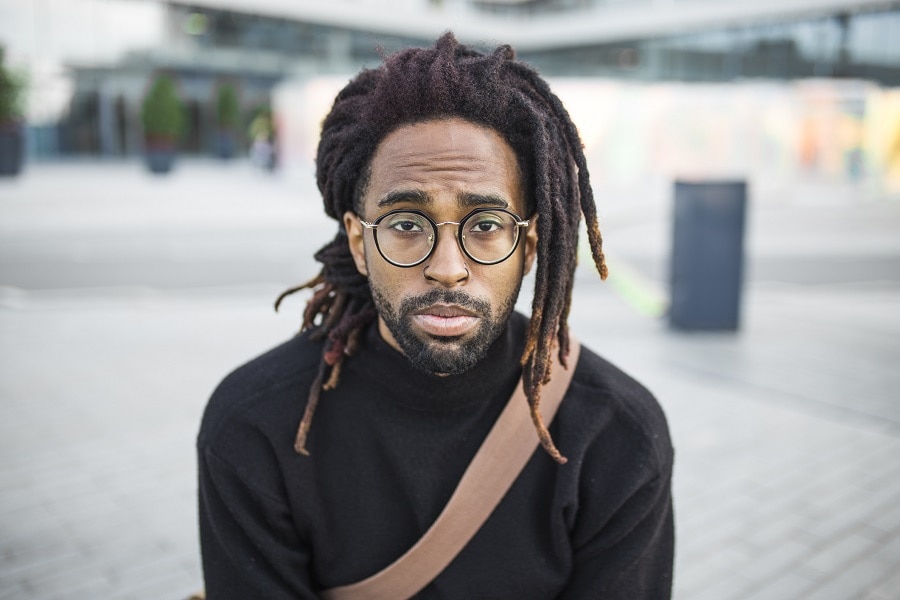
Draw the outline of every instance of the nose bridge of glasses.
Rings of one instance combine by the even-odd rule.
[[[444,225],[457,225],[457,231],[453,234],[458,234],[461,223],[462,222],[447,221],[442,222],[434,222],[434,237],[430,241],[432,246],[437,246],[440,242],[440,237],[438,234],[438,228]],[[458,235],[457,235],[450,236],[459,247]],[[463,250],[460,246],[459,250]]]
[[[456,225],[458,228],[461,224],[461,222],[447,221],[443,221],[445,222],[438,222],[434,223],[435,229],[437,232],[437,228],[446,225]]]

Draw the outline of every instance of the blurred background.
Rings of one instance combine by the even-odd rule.
[[[229,370],[295,333],[306,297],[291,297],[277,315],[271,305],[279,292],[317,273],[312,254],[333,236],[336,225],[324,216],[312,173],[319,126],[337,91],[362,67],[378,65],[382,53],[430,43],[445,30],[482,49],[508,42],[551,83],[579,127],[591,172],[611,274],[602,284],[585,254],[580,263],[570,324],[581,340],[647,384],[667,411],[676,451],[675,489],[677,540],[675,599],[900,598],[900,123],[900,2],[859,0],[337,0],[325,3],[282,0],[0,0],[0,485],[0,599],[184,598],[202,585],[197,537],[194,438],[208,394]],[[527,285],[518,308],[531,311]]]

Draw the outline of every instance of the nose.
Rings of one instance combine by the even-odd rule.
[[[469,276],[469,270],[466,264],[466,258],[461,249],[454,230],[448,227],[438,233],[433,252],[426,262],[423,271],[425,278],[445,287],[453,287],[464,284]],[[459,227],[456,223],[447,224]]]

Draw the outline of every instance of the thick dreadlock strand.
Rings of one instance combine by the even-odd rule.
[[[306,442],[311,425],[313,415],[317,407],[321,393],[322,386],[326,365],[323,359],[319,365],[316,376],[311,387],[303,417],[299,426],[294,445],[295,451],[308,457],[309,453],[306,447]]]
[[[562,365],[567,368],[569,367],[567,359],[570,346],[568,319],[571,307],[573,286],[574,286],[574,272],[578,264],[578,236],[577,231],[580,221],[581,211],[580,206],[580,188],[576,186],[572,192],[579,200],[578,202],[571,202],[571,217],[574,240],[572,249],[574,254],[571,260],[572,275],[566,279],[566,289],[563,295],[564,302],[560,318],[560,325],[558,333],[559,353],[559,358]],[[577,180],[577,165],[570,165],[570,181]]]
[[[534,395],[531,405],[530,413],[541,445],[548,454],[559,464],[565,464],[568,460],[559,450],[556,446],[547,428],[539,411],[540,399],[540,388],[535,388]]]
[[[384,58],[383,66],[362,71],[338,95],[324,123],[316,160],[318,185],[327,215],[340,221],[346,211],[360,212],[372,156],[385,136],[401,126],[429,120],[457,117],[495,130],[509,143],[517,157],[529,210],[538,215],[537,265],[532,313],[522,357],[523,380],[533,422],[542,447],[559,463],[565,462],[540,415],[541,388],[550,380],[553,351],[565,367],[569,348],[568,318],[577,256],[578,223],[585,216],[592,256],[602,278],[607,272],[586,162],[577,131],[561,102],[533,69],[514,60],[516,54],[510,46],[500,46],[487,55],[458,43],[448,32],[430,48],[404,50]],[[366,278],[356,271],[345,233],[341,232],[315,255],[324,268],[312,281],[284,292],[275,305],[291,293],[308,288],[314,291],[304,312],[302,328],[323,343],[322,356],[298,431],[296,449],[304,455],[313,415],[323,392],[338,386],[343,362],[358,349],[363,330],[378,316]]]
[[[274,304],[274,308],[276,312],[279,310],[281,302],[288,296],[307,288],[312,288],[322,283],[323,281],[321,274],[304,283],[289,288],[281,293],[277,298]]]
[[[574,276],[567,281],[567,287],[564,294],[564,303],[559,325],[557,338],[559,346],[559,357],[561,365],[566,368],[569,368],[567,357],[569,352],[570,344],[570,340],[568,324],[568,318],[571,306],[572,291],[574,283]]]

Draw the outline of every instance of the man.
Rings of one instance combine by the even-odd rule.
[[[323,126],[317,161],[317,178],[327,214],[339,221],[339,234],[315,256],[324,265],[321,274],[303,287],[313,289],[300,335],[235,371],[219,386],[209,403],[199,436],[200,526],[204,572],[209,600],[315,598],[324,590],[364,580],[404,554],[434,522],[519,381],[523,381],[541,443],[491,516],[451,563],[416,597],[426,598],[669,598],[672,578],[673,528],[670,488],[672,453],[664,417],[653,397],[636,382],[585,348],[558,412],[547,428],[536,409],[555,354],[564,360],[570,347],[566,318],[570,304],[580,217],[585,216],[594,260],[602,277],[606,272],[587,169],[576,130],[558,99],[532,69],[518,62],[508,46],[483,56],[446,34],[431,48],[406,50],[387,58],[380,68],[363,71],[339,94]],[[530,319],[513,311],[521,282],[536,260],[535,294]]]

